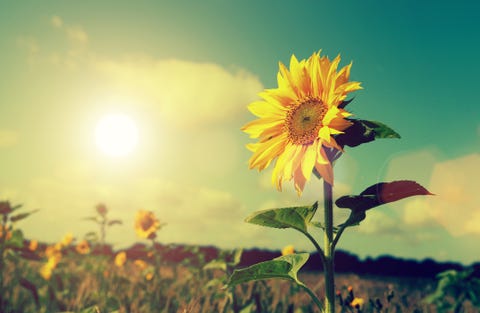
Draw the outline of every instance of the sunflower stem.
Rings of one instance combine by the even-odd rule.
[[[324,242],[325,257],[324,264],[325,288],[325,313],[334,313],[335,309],[334,279],[334,257],[333,234],[333,215],[332,192],[332,187],[329,183],[324,180],[324,225],[325,223]]]

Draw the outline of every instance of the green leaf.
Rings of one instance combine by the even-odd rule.
[[[24,239],[23,233],[20,229],[16,229],[12,231],[12,235],[10,239],[6,241],[6,244],[8,247],[21,248],[23,247],[23,243]]]
[[[287,228],[293,228],[303,233],[307,233],[307,226],[316,212],[318,205],[317,201],[311,206],[292,207],[284,208],[280,208],[264,210],[256,212],[246,218],[246,222],[263,226],[282,229]]]
[[[347,146],[354,147],[364,143],[370,142],[376,139],[389,138],[401,138],[400,135],[388,126],[382,123],[376,121],[372,121],[352,119],[347,119],[354,124],[347,128],[343,134],[336,135],[335,139],[340,146]]]
[[[234,271],[227,283],[228,288],[239,284],[247,282],[274,278],[285,279],[293,281],[300,285],[305,285],[297,279],[297,274],[301,267],[305,264],[309,257],[309,253],[303,253],[299,254],[292,254],[279,257],[269,261],[258,263],[246,268]]]
[[[11,222],[14,223],[26,218],[32,214],[38,212],[39,210],[37,209],[29,212],[23,213],[22,213],[15,215],[11,216],[10,219]]]
[[[336,200],[335,204],[340,208],[347,208],[356,212],[365,211],[380,205],[392,202],[416,195],[434,195],[419,184],[414,181],[403,180],[401,181],[395,181],[386,183],[384,182],[375,184],[367,188],[359,195],[355,195],[343,196]]]
[[[233,261],[229,263],[234,266],[238,265],[240,263],[242,254],[243,254],[243,249],[241,248],[239,248],[234,250],[233,259]]]

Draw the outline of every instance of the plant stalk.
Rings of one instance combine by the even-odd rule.
[[[325,287],[325,313],[334,313],[335,309],[334,277],[334,257],[333,234],[333,215],[332,192],[332,186],[324,180],[324,223],[325,227],[324,238],[324,248],[325,256],[324,265]]]

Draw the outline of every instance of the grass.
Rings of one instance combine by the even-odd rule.
[[[204,270],[199,267],[176,264],[163,264],[156,271],[151,263],[148,267],[141,268],[135,264],[133,260],[129,260],[121,267],[115,265],[113,257],[98,255],[79,255],[75,253],[69,253],[62,258],[48,281],[42,278],[38,272],[43,262],[20,259],[16,262],[7,262],[5,280],[7,304],[4,309],[4,313],[23,312],[140,312],[180,312],[184,313],[223,312],[290,312],[295,313],[319,312],[311,303],[309,296],[294,285],[287,281],[270,280],[240,285],[232,292],[223,288],[227,275],[221,270]],[[423,298],[435,289],[437,281],[426,279],[376,277],[372,276],[364,277],[351,274],[338,274],[336,278],[337,297],[336,302],[337,312],[437,312],[435,305],[423,303]],[[319,295],[323,298],[324,290],[322,273],[300,272],[300,279],[310,286]],[[349,305],[353,297],[360,298],[364,301],[362,307],[354,308]],[[467,305],[464,312],[477,312]]]

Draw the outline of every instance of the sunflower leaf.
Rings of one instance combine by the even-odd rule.
[[[23,233],[20,229],[16,229],[12,231],[12,235],[11,236],[6,242],[6,246],[12,248],[22,248],[23,246],[24,237]]]
[[[389,138],[401,138],[400,135],[388,126],[382,123],[374,121],[361,120],[353,119],[347,119],[354,124],[347,128],[343,134],[336,135],[335,139],[340,146],[345,146],[354,147],[364,143],[370,142],[376,139]]]
[[[343,196],[336,200],[335,204],[340,208],[348,208],[355,212],[365,211],[380,205],[392,202],[416,195],[434,195],[415,181],[402,180],[401,181],[385,182],[378,183],[371,186],[366,189],[359,195],[355,195]]]
[[[23,213],[22,213],[15,215],[11,216],[10,219],[10,220],[12,223],[17,222],[21,220],[26,218],[32,214],[38,212],[39,210],[37,209],[29,212]]]
[[[247,282],[275,278],[291,280],[303,286],[303,283],[297,279],[297,274],[301,267],[305,264],[309,257],[309,253],[303,253],[299,254],[292,254],[279,257],[272,260],[258,263],[243,269],[235,270],[227,282],[227,287],[232,287],[239,284]]]
[[[284,208],[269,209],[256,212],[246,218],[246,222],[263,226],[275,228],[293,228],[303,233],[307,233],[307,226],[316,212],[318,205],[317,201],[311,206],[292,207]]]

